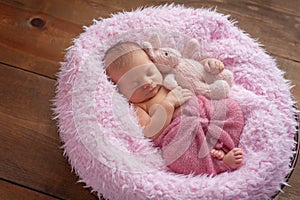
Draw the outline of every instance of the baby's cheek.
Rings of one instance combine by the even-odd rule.
[[[130,99],[131,94],[132,96],[133,91],[127,88],[119,88],[119,92],[127,98]]]

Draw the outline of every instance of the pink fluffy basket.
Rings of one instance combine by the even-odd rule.
[[[284,79],[282,71],[278,69],[275,60],[266,53],[258,42],[252,39],[225,16],[212,10],[187,8],[183,6],[168,5],[157,7],[150,7],[129,12],[119,13],[106,19],[101,19],[89,27],[85,27],[85,31],[74,41],[74,45],[69,48],[58,76],[57,94],[55,100],[55,112],[64,149],[69,161],[82,181],[100,196],[111,200],[118,199],[123,200],[164,199],[267,199],[273,196],[285,183],[285,177],[292,171],[291,160],[295,152],[295,139],[297,122],[294,117],[296,112],[290,91],[290,83]],[[235,100],[241,105],[246,121],[239,145],[244,151],[244,165],[236,171],[223,173],[215,176],[200,175],[196,176],[175,174],[166,169],[159,150],[153,147],[152,143],[143,136],[133,109],[128,103],[117,91],[114,85],[109,82],[105,74],[102,61],[105,51],[110,47],[120,41],[130,41],[141,43],[149,39],[152,32],[159,33],[163,46],[176,48],[181,52],[187,40],[195,37],[201,45],[201,52],[196,53],[195,58],[215,57],[223,61],[226,68],[234,73],[235,83],[230,92],[230,98]]]

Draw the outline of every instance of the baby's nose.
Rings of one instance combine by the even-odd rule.
[[[144,82],[145,84],[149,84],[152,83],[152,79],[147,77],[145,79],[144,77]]]
[[[144,84],[144,88],[150,87],[152,85],[153,81],[150,79],[145,79]]]
[[[151,87],[151,83],[145,83],[143,86],[144,89]]]

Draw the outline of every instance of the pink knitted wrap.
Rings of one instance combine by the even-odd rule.
[[[193,98],[183,105],[183,109],[182,113],[175,117],[170,124],[154,142],[157,146],[161,147],[164,160],[170,169],[175,172],[185,174],[193,173],[194,174],[211,174],[215,175],[225,171],[229,171],[231,169],[220,160],[213,158],[209,152],[213,148],[222,150],[226,153],[234,148],[238,146],[239,139],[244,125],[244,119],[240,106],[234,101],[229,99],[217,101],[210,101],[202,96],[198,96],[198,98]]]

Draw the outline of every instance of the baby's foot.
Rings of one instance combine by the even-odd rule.
[[[223,159],[225,155],[224,151],[220,150],[212,149],[210,153],[211,153],[211,156],[217,159],[222,160]]]
[[[235,148],[233,149],[226,154],[223,159],[223,162],[228,165],[231,169],[235,169],[239,168],[242,164],[243,158],[242,150],[239,148]]]

